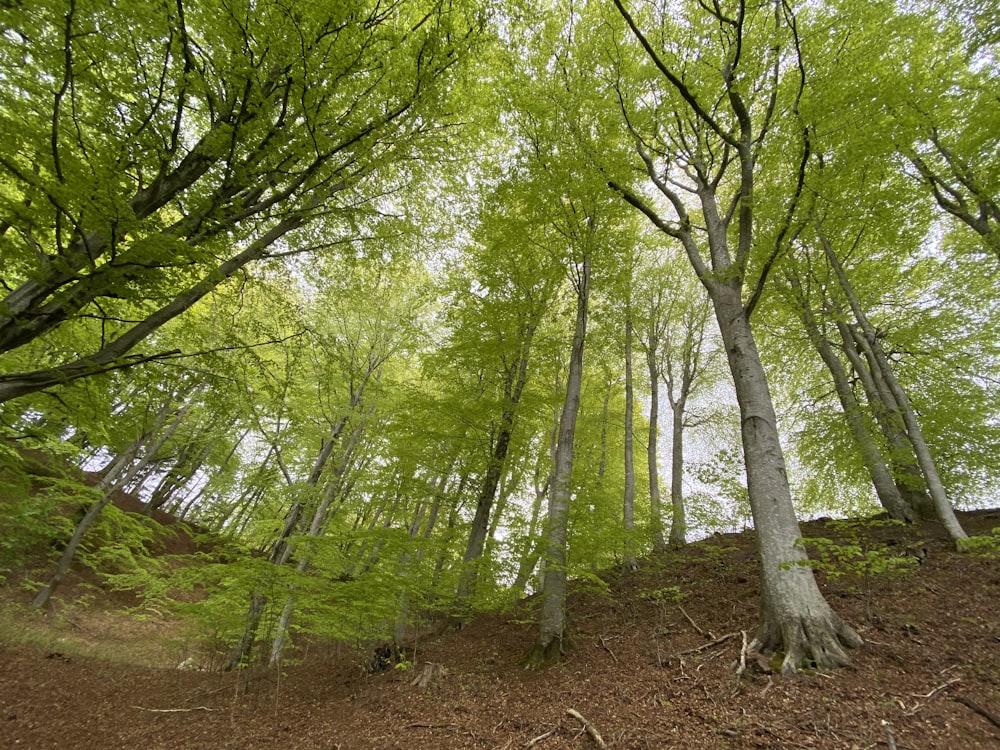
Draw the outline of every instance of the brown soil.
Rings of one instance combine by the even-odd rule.
[[[301,663],[280,670],[221,673],[177,670],[178,653],[161,648],[158,659],[172,668],[122,662],[162,635],[106,612],[77,623],[96,647],[62,652],[53,640],[32,647],[24,636],[0,645],[0,748],[242,749],[430,748],[591,748],[599,745],[569,709],[584,717],[609,748],[882,748],[918,749],[1000,747],[1000,563],[994,558],[955,554],[937,527],[930,524],[904,531],[882,528],[865,531],[866,544],[889,544],[924,561],[898,575],[866,578],[818,576],[830,603],[866,640],[848,669],[786,678],[771,674],[768,662],[751,659],[741,677],[732,669],[742,650],[742,632],[755,624],[758,592],[752,534],[719,536],[646,562],[636,573],[609,577],[609,591],[580,590],[570,598],[574,651],[566,661],[539,673],[524,672],[518,661],[534,638],[530,600],[510,615],[483,616],[459,631],[423,640],[412,659],[417,666],[373,675],[363,673],[364,655],[334,644],[312,644],[298,655]],[[960,516],[969,533],[986,533],[1000,524],[1000,511]],[[808,536],[835,536],[831,525],[818,521],[804,526]],[[27,629],[44,627],[24,613],[10,616]],[[97,643],[118,649],[97,659]],[[416,675],[429,678],[425,687],[410,685]],[[7,602],[24,593],[8,591]]]

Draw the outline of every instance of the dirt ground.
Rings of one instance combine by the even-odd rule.
[[[312,644],[298,655],[302,663],[279,670],[220,673],[122,663],[120,655],[161,637],[153,627],[108,617],[101,628],[86,622],[95,648],[71,653],[26,637],[0,642],[0,749],[255,749],[330,750],[354,748],[537,748],[541,750],[600,747],[641,750],[657,748],[896,748],[902,750],[1000,747],[1000,563],[997,559],[955,554],[934,524],[904,530],[880,528],[862,533],[863,545],[888,544],[923,561],[891,577],[818,576],[829,602],[866,640],[847,669],[785,678],[769,672],[770,664],[750,659],[742,675],[735,674],[745,631],[755,625],[759,592],[752,534],[718,536],[645,562],[637,572],[609,577],[609,591],[579,590],[569,600],[575,650],[565,662],[541,672],[525,672],[518,661],[535,636],[530,600],[510,615],[482,617],[462,629],[419,642],[412,667],[367,675],[362,668],[365,655],[334,644]],[[1000,524],[1000,511],[960,514],[969,533],[986,533]],[[830,537],[837,533],[828,523],[816,522],[804,526],[806,536]],[[410,684],[421,676],[429,678],[425,687]]]

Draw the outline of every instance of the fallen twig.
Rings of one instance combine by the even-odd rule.
[[[598,636],[599,641],[602,646],[612,657],[616,664],[618,663],[617,657],[607,644],[603,636]]]
[[[556,733],[560,727],[560,725],[558,725],[551,730],[528,741],[523,747],[526,748],[530,748],[542,741],[546,739]]]
[[[741,634],[737,632],[733,632],[724,635],[700,646],[681,651],[674,654],[668,658],[676,658],[694,653],[699,653],[703,651],[716,646]]]
[[[994,714],[981,706],[966,698],[962,697],[954,697],[953,700],[964,705],[982,716],[998,727],[1000,727],[1000,719]]]
[[[714,636],[710,632],[706,633],[703,629],[699,627],[686,611],[685,612],[684,608],[678,605],[678,607],[681,612],[695,630],[700,634],[704,636],[714,638]]]
[[[962,679],[960,677],[956,677],[936,687],[926,694],[910,694],[914,697],[924,699],[931,699],[946,689],[953,684],[958,682]]]
[[[573,709],[567,709],[567,714],[581,722],[585,731],[594,741],[599,748],[606,748],[606,744],[597,729],[584,717],[577,711]]]
[[[139,706],[131,706],[135,709],[149,712],[160,713],[189,712],[200,710],[211,711],[218,710],[204,706],[200,706],[189,708],[182,708],[160,709],[150,708]]]

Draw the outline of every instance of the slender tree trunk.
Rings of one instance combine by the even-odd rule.
[[[565,629],[565,607],[567,576],[567,542],[569,503],[571,495],[575,429],[581,399],[584,349],[587,325],[590,276],[590,260],[588,256],[578,268],[576,320],[568,374],[565,403],[561,414],[552,485],[548,509],[545,569],[542,590],[539,639],[526,656],[526,664],[533,669],[561,658],[571,644]]]
[[[329,483],[321,501],[314,512],[307,533],[309,539],[315,539],[319,537],[325,525],[329,522],[330,508],[333,502],[338,499],[343,503],[344,479],[366,427],[366,419],[372,412],[376,403],[372,402],[365,415],[355,427],[330,478]],[[287,598],[279,619],[272,645],[268,666],[276,666],[280,661],[294,612],[296,598],[293,587]],[[300,574],[306,574],[311,563],[312,556],[307,548],[299,557],[295,570]],[[328,461],[330,454],[325,448],[321,455],[324,462]],[[313,472],[317,482],[321,472]]]
[[[631,312],[629,308],[626,312],[624,349],[625,359],[624,471],[623,521],[624,542],[623,569],[627,571],[634,570],[638,567],[635,548],[634,502],[635,498],[634,446],[633,425],[634,392],[632,366],[632,329]]]
[[[820,355],[832,378],[838,398],[855,443],[859,450],[880,502],[891,518],[911,522],[915,520],[916,514],[900,493],[878,446],[868,427],[845,370],[831,344],[821,331],[799,281],[792,271],[785,274],[793,293],[800,318],[812,344]]]
[[[907,396],[896,378],[874,330],[863,311],[840,261],[827,239],[821,235],[820,239],[829,262],[836,274],[842,290],[861,329],[861,334],[855,339],[863,351],[872,358],[886,385],[899,406],[908,437],[912,445],[936,510],[937,516],[953,541],[959,543],[968,537],[956,518],[952,505],[948,499],[934,460],[922,433],[921,428]]]
[[[847,357],[864,390],[871,413],[883,436],[887,448],[886,459],[896,488],[904,503],[922,517],[935,518],[935,511],[910,443],[905,433],[905,426],[895,399],[885,386],[880,374],[876,377],[872,370],[874,364],[868,361],[863,353],[859,351],[855,338],[847,324],[838,321],[836,325]]]
[[[534,572],[544,548],[544,536],[538,532],[542,503],[551,491],[559,429],[560,410],[557,406],[553,411],[553,423],[550,434],[544,483],[540,481],[544,459],[540,457],[536,465],[533,481],[534,495],[527,536],[527,543],[520,560],[517,573],[512,587],[513,599],[519,599],[524,594],[528,581]]]
[[[648,468],[653,552],[662,552],[667,546],[664,538],[658,464],[659,378],[659,365],[657,352],[659,343],[657,335],[650,329],[647,351],[647,363],[650,380],[650,409],[647,448],[647,462]]]
[[[516,368],[508,370],[505,386],[505,397],[497,437],[492,450],[477,505],[463,559],[463,566],[457,590],[454,610],[456,618],[460,620],[464,615],[475,589],[479,568],[479,561],[482,556],[489,528],[490,515],[496,496],[498,486],[503,475],[515,424],[517,408],[528,379],[528,368],[531,345],[537,325],[533,322],[526,326]]]
[[[671,503],[672,515],[669,542],[671,546],[682,546],[686,544],[686,516],[683,493],[684,447],[684,426],[686,395],[671,405],[672,414]]]
[[[152,461],[156,454],[177,430],[192,405],[190,400],[175,417],[171,423],[146,450],[141,459],[136,462],[135,458],[145,441],[145,435],[135,442],[134,446],[116,460],[113,470],[106,473],[95,489],[102,492],[100,499],[91,506],[78,524],[60,559],[55,573],[46,586],[39,591],[31,605],[35,609],[44,608],[64,578],[86,533],[97,519],[101,512],[111,501],[117,489],[129,482]],[[154,434],[166,417],[170,406],[169,404],[162,408],[157,417],[156,424],[150,434]],[[130,466],[122,475],[121,470],[126,465]]]

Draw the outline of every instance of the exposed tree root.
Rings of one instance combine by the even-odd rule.
[[[526,670],[535,671],[560,661],[573,647],[572,641],[568,635],[564,634],[551,639],[547,644],[536,642],[526,653],[522,659],[522,664]]]
[[[763,654],[784,653],[780,669],[782,674],[790,675],[804,668],[827,670],[843,667],[850,663],[846,650],[860,647],[864,641],[831,610],[827,609],[825,615],[809,615],[788,619],[783,622],[775,622],[770,618],[764,619],[750,648]]]

